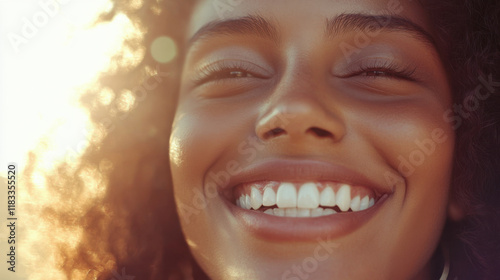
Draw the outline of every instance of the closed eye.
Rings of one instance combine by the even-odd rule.
[[[371,60],[371,61],[361,63],[361,65],[353,67],[354,69],[348,71],[348,73],[338,76],[342,78],[361,77],[366,77],[376,79],[391,79],[411,81],[415,82],[419,80],[415,77],[416,67],[409,65],[403,65],[394,63],[390,61]]]
[[[199,69],[197,74],[194,79],[196,85],[204,84],[210,82],[218,82],[226,80],[251,78],[266,79],[270,77],[263,68],[252,63],[240,61],[229,60],[225,60],[210,64],[209,64]]]
[[[375,77],[380,77],[400,79],[412,81],[417,81],[414,77],[414,75],[415,69],[411,69],[411,68],[399,70],[400,69],[388,68],[371,68],[367,69],[362,69],[358,72],[353,74],[353,76],[357,75],[361,76],[372,77],[377,78]]]

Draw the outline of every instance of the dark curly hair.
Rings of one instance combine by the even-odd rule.
[[[442,51],[447,66],[455,104],[471,107],[467,102],[476,97],[480,88],[487,97],[473,110],[467,111],[466,115],[460,116],[460,122],[456,122],[456,142],[452,189],[452,195],[460,204],[465,214],[464,219],[457,223],[449,223],[443,237],[450,245],[453,273],[460,279],[500,279],[500,208],[498,203],[500,196],[500,71],[500,1],[465,0],[456,1],[427,1],[426,5],[435,24],[438,28],[438,38],[447,43]]]
[[[133,67],[126,63],[122,53],[114,57],[115,70],[104,74],[96,85],[80,100],[88,110],[93,122],[106,131],[106,137],[99,144],[89,147],[76,168],[70,168],[70,163],[63,163],[54,174],[47,174],[48,178],[58,178],[50,181],[48,192],[60,203],[45,207],[36,214],[39,222],[54,225],[54,235],[77,229],[82,234],[76,246],[66,246],[64,240],[51,239],[55,253],[54,270],[59,270],[69,279],[110,279],[123,273],[142,280],[171,279],[206,279],[191,256],[181,232],[173,198],[168,159],[170,127],[175,109],[180,71],[183,60],[184,29],[196,0],[144,0],[140,1],[115,1],[113,9],[100,17],[99,22],[111,21],[117,14],[125,14],[141,32],[141,36],[128,38],[123,50],[147,50],[155,38],[166,35],[177,42],[177,57],[169,64],[158,64],[147,51]],[[464,213],[463,220],[447,222],[442,241],[449,249],[451,260],[451,275],[460,279],[500,279],[500,128],[500,2],[493,0],[422,0],[421,4],[427,9],[436,29],[442,59],[446,65],[455,104],[467,105],[477,92],[478,85],[483,85],[482,92],[488,96],[456,124],[456,146],[453,176],[452,197],[458,201]],[[95,101],[102,90],[111,90],[118,96],[123,92],[133,90],[136,94],[138,88],[147,89],[132,111],[125,113],[115,112],[112,107],[117,104],[103,105]],[[102,175],[105,188],[103,194],[84,206],[75,203],[87,190],[87,183],[81,174],[90,170]],[[37,160],[33,153],[26,173],[32,173]],[[152,78],[158,82],[150,87]]]

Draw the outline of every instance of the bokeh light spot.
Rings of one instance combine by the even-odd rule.
[[[103,105],[108,105],[114,100],[115,96],[115,94],[112,89],[111,89],[107,87],[105,88],[103,88],[99,93],[98,98],[99,102]]]
[[[160,36],[154,40],[151,46],[151,52],[152,56],[157,62],[162,63],[167,63],[174,59],[177,54],[177,47],[174,41],[170,37],[164,36]]]
[[[123,112],[129,111],[133,106],[135,102],[135,98],[134,94],[130,91],[128,90],[125,90],[120,96],[117,105],[118,110],[122,111]]]

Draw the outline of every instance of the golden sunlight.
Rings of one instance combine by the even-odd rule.
[[[78,166],[79,158],[91,144],[97,147],[106,134],[105,129],[92,123],[86,110],[80,104],[80,96],[98,81],[99,74],[117,67],[111,59],[114,54],[121,52],[125,61],[119,62],[132,64],[141,60],[145,53],[128,51],[122,45],[125,39],[141,34],[124,14],[118,14],[109,22],[94,24],[100,14],[113,8],[112,1],[31,0],[27,1],[0,0],[0,32],[5,40],[0,40],[0,122],[2,130],[0,134],[0,181],[3,185],[8,163],[16,161],[21,179],[19,185],[19,214],[21,223],[30,224],[29,228],[20,228],[19,236],[24,247],[20,248],[24,261],[19,261],[15,275],[2,268],[0,272],[0,279],[65,279],[65,275],[48,275],[43,267],[26,267],[26,263],[44,262],[48,264],[57,260],[53,248],[44,248],[48,234],[70,247],[79,243],[81,228],[37,223],[34,214],[48,204],[56,209],[63,199],[47,191],[47,180],[58,180],[45,176],[65,160],[70,169]],[[86,168],[79,171],[79,177],[85,184],[82,201],[67,201],[63,203],[74,203],[76,209],[85,209],[87,200],[101,197],[104,193],[107,182],[101,170]],[[134,107],[135,98],[131,93],[123,93],[118,97],[111,91],[103,90],[99,97],[99,103],[110,103],[117,97],[118,110],[127,111]],[[29,178],[22,178],[31,151],[37,159]],[[22,191],[22,182],[31,181],[34,187],[30,192]],[[0,252],[7,252],[7,242],[1,242]],[[7,236],[7,229],[1,227],[0,236]],[[0,200],[7,201],[6,192],[1,192]],[[102,162],[103,169],[110,169],[109,163]],[[0,217],[6,219],[4,210]],[[38,249],[25,251],[29,247]],[[139,6],[142,1],[135,1]]]
[[[103,138],[102,131],[92,126],[85,110],[79,106],[79,99],[85,88],[95,81],[101,71],[105,71],[110,67],[111,55],[119,50],[126,35],[134,28],[126,16],[118,15],[110,22],[92,26],[100,12],[110,9],[112,4],[107,1],[68,2],[63,4],[52,1],[24,1],[20,4],[16,1],[5,1],[0,4],[1,16],[4,22],[2,33],[7,35],[8,41],[3,43],[4,55],[2,59],[3,75],[2,86],[2,109],[4,116],[2,126],[12,136],[3,140],[1,153],[2,161],[15,161],[20,163],[21,172],[29,150],[34,150],[39,157],[40,169],[47,171],[69,155],[74,158],[81,154],[90,143]],[[120,108],[127,109],[133,101],[125,95]],[[57,3],[49,7],[43,6],[45,2]],[[47,16],[47,23],[42,22],[44,12]]]

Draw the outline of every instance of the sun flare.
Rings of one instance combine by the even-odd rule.
[[[135,25],[124,14],[117,14],[111,21],[95,24],[99,15],[113,8],[112,1],[89,1],[49,0],[31,1],[0,1],[0,31],[4,40],[0,41],[0,116],[2,131],[0,135],[0,161],[4,167],[10,162],[17,162],[21,177],[31,154],[37,156],[29,178],[23,178],[21,182],[29,182],[33,187],[29,193],[23,192],[19,197],[20,211],[24,213],[23,220],[31,225],[24,235],[23,243],[28,247],[40,247],[48,233],[70,246],[75,246],[79,241],[81,228],[67,228],[63,231],[54,232],[52,228],[58,225],[36,223],[31,213],[49,205],[56,207],[62,201],[47,190],[48,180],[58,180],[46,177],[60,164],[65,162],[70,169],[78,166],[81,156],[90,145],[97,146],[106,135],[106,130],[90,121],[89,111],[80,104],[81,95],[98,86],[99,76],[103,71],[111,71],[124,64],[132,65],[143,58],[144,52],[133,52],[123,47],[124,40],[141,35]],[[86,183],[82,201],[75,201],[75,209],[85,209],[85,203],[103,195],[107,183],[100,170],[85,168],[79,172],[79,178]],[[125,93],[118,96],[103,89],[101,101],[110,103],[117,97],[117,109],[123,111],[130,110],[134,103],[134,95]],[[54,248],[42,248],[35,253],[23,252],[27,262],[38,262],[45,258],[47,263],[55,262]],[[25,280],[26,273],[30,275],[29,279],[47,279],[48,275],[42,270],[33,271],[21,265],[20,272],[15,275]],[[112,60],[112,56],[120,53],[124,59],[118,62]],[[51,279],[64,279],[63,275],[51,275]],[[6,177],[6,168],[1,168],[0,177]],[[0,278],[5,279],[2,270]],[[1,244],[2,252],[6,251]]]

